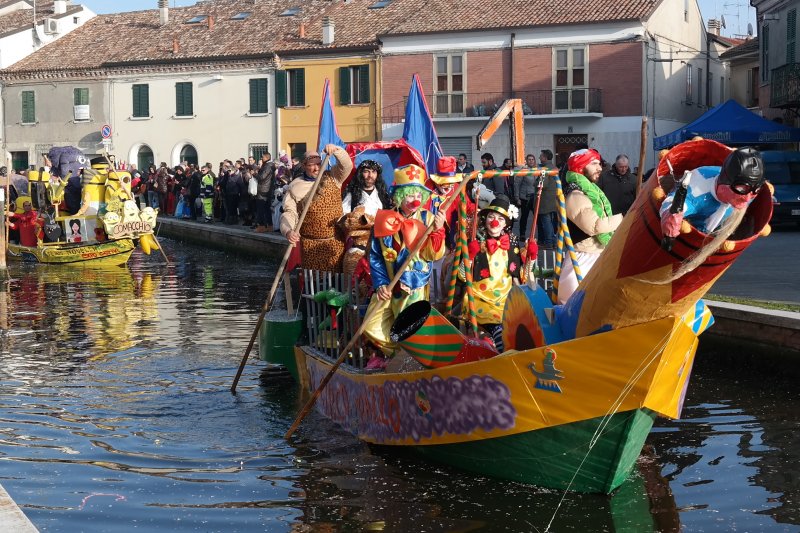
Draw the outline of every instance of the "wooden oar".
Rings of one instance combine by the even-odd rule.
[[[637,196],[642,184],[644,168],[646,147],[647,131],[647,116],[642,117],[639,163],[637,174],[636,194]]]
[[[372,307],[364,317],[361,324],[350,341],[341,352],[338,358],[327,374],[322,380],[285,435],[285,439],[289,439],[314,406],[322,391],[327,385],[352,348],[365,330],[377,307]],[[390,293],[409,265],[426,242],[429,235],[433,232],[434,224],[430,224],[424,234],[410,251],[406,259],[395,273],[387,288]],[[446,212],[450,205],[461,193],[465,188],[471,176],[465,176],[458,188],[440,207],[440,212]]]
[[[237,385],[253,346],[265,316],[269,309],[278,287],[282,279],[285,268],[295,245],[290,244],[287,249],[274,279],[272,287],[261,311],[245,352],[240,363],[235,377],[231,387],[231,392],[235,394]],[[304,201],[304,207],[294,227],[294,231],[298,231],[302,225],[307,213],[321,183],[323,174],[327,168],[330,155],[326,154],[311,190],[306,197],[307,201]]]

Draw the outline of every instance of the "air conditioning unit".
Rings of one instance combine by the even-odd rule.
[[[74,105],[74,121],[89,121],[91,117],[90,116],[90,105]]]
[[[45,18],[44,21],[44,33],[52,35],[58,33],[58,20],[51,18]]]

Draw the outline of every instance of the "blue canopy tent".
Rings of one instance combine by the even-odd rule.
[[[709,110],[693,122],[666,135],[654,138],[653,145],[656,150],[669,147],[697,136],[727,144],[755,144],[800,142],[800,128],[792,128],[763,118],[748,110],[732,99]]]

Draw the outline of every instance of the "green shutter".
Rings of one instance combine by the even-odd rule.
[[[305,88],[304,73],[304,69],[295,69],[296,74],[295,75],[295,87],[293,88],[295,97],[293,104],[297,106],[305,106]]]
[[[135,84],[132,86],[133,94],[133,117],[149,117],[149,84]]]
[[[176,85],[176,116],[193,116],[193,102],[192,91],[193,87],[191,82],[178,82]]]
[[[89,105],[89,93],[88,88],[74,88],[74,105]]]
[[[34,91],[22,91],[21,95],[22,97],[22,118],[21,122],[25,124],[32,124],[36,122],[35,105],[35,95]]]
[[[365,104],[370,102],[370,90],[369,65],[361,65],[358,72],[359,80],[359,103]]]
[[[786,56],[786,63],[790,64],[795,62],[796,36],[796,9],[793,9],[788,12],[787,21],[787,33]]]
[[[339,105],[347,105],[351,104],[351,71],[350,67],[341,67],[339,70]]]
[[[252,79],[249,81],[250,95],[250,113],[268,113],[267,85],[267,79]]]
[[[287,72],[284,70],[276,70],[275,75],[276,107],[287,107]]]

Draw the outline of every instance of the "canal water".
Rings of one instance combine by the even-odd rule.
[[[366,446],[317,414],[310,415],[291,442],[282,439],[304,400],[291,381],[252,358],[234,396],[228,391],[278,262],[240,257],[164,240],[171,267],[136,252],[126,269],[86,270],[10,265],[12,280],[0,293],[0,482],[41,532],[195,531],[200,532],[291,532],[386,531],[394,532],[549,531],[800,531],[800,405],[795,375],[785,370],[796,363],[749,353],[732,354],[702,344],[681,421],[658,421],[634,476],[612,496],[569,494],[475,476],[380,447]]]

